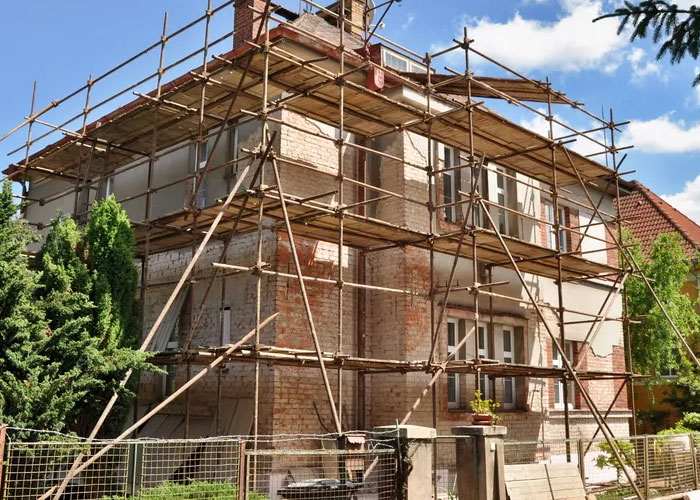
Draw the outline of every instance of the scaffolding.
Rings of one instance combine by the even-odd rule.
[[[207,0],[206,13],[182,28],[169,33],[166,13],[161,37],[147,48],[62,98],[37,111],[35,83],[29,116],[0,138],[0,142],[26,128],[26,142],[9,154],[24,153],[23,160],[10,165],[6,177],[23,184],[23,209],[62,199],[73,200],[73,216],[84,221],[92,203],[112,175],[145,168],[146,189],[116,201],[146,200],[143,220],[133,221],[141,266],[141,302],[150,288],[164,283],[149,283],[149,257],[160,252],[190,247],[191,259],[164,306],[140,347],[146,351],[180,293],[188,293],[189,325],[185,343],[179,351],[156,354],[153,363],[187,365],[187,382],[118,436],[116,444],[182,394],[186,396],[186,435],[189,431],[189,388],[221,364],[248,363],[255,365],[253,435],[258,435],[261,364],[319,370],[335,432],[343,434],[343,371],[358,372],[357,391],[363,391],[365,374],[425,372],[431,379],[406,415],[396,415],[405,424],[430,392],[433,424],[437,428],[437,381],[447,373],[473,374],[478,389],[481,375],[500,377],[537,377],[563,380],[563,401],[568,401],[569,380],[584,400],[606,441],[616,440],[606,418],[619,396],[637,375],[630,371],[608,372],[583,369],[566,352],[567,324],[590,323],[584,346],[586,352],[606,322],[617,321],[624,327],[626,361],[631,367],[631,350],[624,284],[629,276],[640,276],[653,294],[651,285],[622,241],[621,226],[626,214],[605,212],[601,205],[608,194],[619,197],[623,147],[615,145],[615,134],[626,123],[599,117],[545,82],[533,80],[480,52],[467,32],[446,49],[421,55],[378,34],[377,27],[397,0],[364,3],[361,23],[343,8],[326,8],[308,0],[302,1],[337,27],[337,41],[316,34],[295,23],[289,11],[270,2],[226,1],[215,7]],[[368,359],[362,345],[347,354],[343,313],[349,306],[344,299],[344,290],[418,297],[429,302],[430,356],[423,360]],[[529,365],[479,357],[479,323],[485,300],[492,307],[494,298],[532,307],[562,361],[562,367]],[[236,273],[252,273],[256,278],[255,326],[234,343],[193,349],[191,345],[216,279]],[[354,282],[343,273],[344,247],[356,249],[361,257],[398,248],[415,248],[428,252],[430,284],[426,291],[365,283],[362,268]],[[294,281],[299,289],[313,350],[261,344],[261,333],[278,315],[262,316],[262,283],[265,276]],[[486,198],[482,191],[482,178],[498,164],[517,174],[498,172],[512,183],[525,184],[551,198],[555,215],[561,201],[589,210],[594,216],[587,225],[568,226],[556,216],[550,221]],[[425,179],[424,199],[390,190],[367,178],[363,170],[349,176],[344,154],[349,150],[395,162]],[[445,325],[450,296],[458,291],[471,294],[475,359],[453,359],[469,338],[466,334],[446,358],[435,349]],[[315,140],[328,141],[338,151],[334,169],[325,170],[307,162],[278,154],[274,126],[284,126]],[[306,285],[334,287],[337,295],[337,343],[335,352],[323,352]],[[295,236],[337,244],[337,276],[331,279],[304,274],[295,243]],[[235,9],[250,9],[257,26],[257,35],[217,57],[212,50],[235,40],[235,29],[212,40],[212,20]],[[90,100],[97,84],[150,54],[158,57],[158,67],[153,73],[96,104]],[[193,146],[202,162],[191,174],[162,185],[154,185],[154,168],[159,157]],[[235,158],[216,165],[215,152],[225,133],[246,123],[260,124],[261,142]],[[503,234],[489,208],[538,224],[553,234],[553,249]],[[371,147],[371,140],[399,132],[427,138],[426,165]],[[596,314],[578,310],[565,303],[564,283],[606,281],[610,290]],[[368,215],[368,207],[389,200],[416,207],[427,216],[428,230],[411,228]],[[264,261],[262,234],[269,220],[287,237],[294,272],[275,271]],[[335,188],[304,197],[285,190],[280,173],[281,164],[329,178]],[[519,126],[485,107],[482,99],[501,99],[547,121],[550,135],[546,138]],[[205,207],[197,196],[209,173],[234,166],[244,166],[235,183],[227,182],[227,197]],[[176,184],[187,186],[188,200],[183,210],[153,217],[153,194]],[[203,46],[166,66],[166,45],[196,27],[204,29]],[[605,414],[598,408],[582,380],[616,379],[623,382]],[[236,235],[257,233],[254,266],[227,262],[227,251]],[[425,106],[419,107],[368,86],[368,72],[381,72],[385,80],[423,97]],[[449,171],[466,172],[470,190],[458,190],[458,199],[443,204],[438,197],[438,180]],[[371,56],[371,46],[381,43],[426,71],[394,71]],[[557,285],[557,305],[543,304],[534,296],[524,274],[548,277]],[[514,297],[494,291],[504,282],[493,282],[493,268],[511,268],[528,297]],[[569,106],[597,124],[589,130],[576,130],[555,116],[554,105]],[[60,486],[51,488],[38,498],[60,497],[69,479],[108,451],[113,443],[87,459],[80,455]],[[32,198],[26,182],[56,178],[71,186],[45,198]],[[337,135],[328,136],[279,117],[282,109],[333,127]],[[47,122],[46,113],[83,97],[82,111],[57,125]],[[211,240],[223,241],[221,256],[208,272],[196,272],[197,263]],[[463,52],[465,70],[439,74],[433,66],[442,55]],[[434,162],[436,141],[462,151],[454,165],[441,167]],[[507,78],[477,77],[472,69],[475,56],[511,75]],[[566,148],[576,138],[594,143],[601,152],[586,156]],[[437,255],[451,258],[449,277],[443,285],[435,280]],[[201,57],[201,66],[165,84],[164,77],[168,72]],[[457,229],[439,224],[440,214],[449,208],[463,212]],[[457,266],[462,258],[470,262],[473,284],[457,284]],[[132,92],[139,97],[94,121],[95,113]],[[620,254],[619,264],[590,261],[590,253],[612,251]],[[113,396],[88,439],[94,440],[116,400]],[[593,251],[582,251],[583,238],[598,239],[604,247]],[[290,49],[295,43],[314,47],[316,55],[308,56]],[[35,153],[31,149],[57,133],[65,136]],[[206,282],[203,300],[196,304],[194,283]],[[623,317],[611,317],[612,305],[622,296]],[[565,186],[575,185],[585,194],[585,202],[576,199]],[[603,226],[607,237],[598,238],[588,233],[593,225]],[[674,324],[679,341],[697,365],[697,359]],[[566,236],[579,243],[574,250],[561,246]],[[564,418],[567,441],[571,418],[565,403]],[[557,317],[558,328],[552,328],[544,310]],[[357,200],[347,203],[344,194],[355,188]],[[612,161],[609,168],[595,161],[599,154]],[[337,387],[332,387],[328,371],[337,371]],[[488,280],[479,283],[480,266],[485,266]],[[592,185],[603,191],[598,201],[590,191]],[[156,84],[153,91],[141,94],[139,87]],[[569,132],[555,138],[555,125]],[[635,479],[625,472],[639,496]],[[610,447],[619,460],[622,449]],[[364,140],[347,141],[347,133]],[[36,127],[49,129],[37,136]],[[528,103],[546,105],[545,111]],[[213,138],[213,148],[202,146]],[[193,377],[192,366],[202,367]]]

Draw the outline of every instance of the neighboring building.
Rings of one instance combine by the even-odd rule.
[[[481,180],[481,194],[494,205],[490,212],[502,232],[523,247],[519,255],[550,254],[558,243],[566,253],[565,266],[613,271],[617,263],[615,247],[578,186],[569,178],[559,212],[555,215],[547,184],[513,169],[506,159],[490,163]],[[457,359],[486,358],[536,367],[563,366],[512,268],[479,266],[477,282],[508,282],[497,291],[522,301],[483,297],[480,309],[482,322],[475,333],[469,333],[474,320],[473,296],[465,289],[451,294],[445,324],[437,345],[439,360],[448,355],[464,335],[479,335],[479,353],[470,339]],[[425,294],[399,294],[345,287],[342,352],[372,359],[427,360],[430,352],[430,304]],[[563,381],[531,376],[515,377],[480,376],[484,393],[499,402],[509,438],[533,440],[564,438],[564,406],[570,408],[572,437],[590,437],[598,426],[571,383],[569,401],[563,401]],[[428,151],[437,170],[463,163],[458,149],[436,141],[430,149],[427,138],[413,131],[401,130],[372,138],[347,133],[347,139],[383,152],[386,156],[347,147],[343,175],[426,204],[429,189],[425,172],[414,167],[428,165]],[[291,107],[273,112],[274,147],[281,167],[283,190],[295,199],[311,199],[332,208],[336,195],[317,196],[335,189],[339,154],[334,142],[317,136],[337,137],[338,132],[321,115],[305,116]],[[183,419],[189,411],[189,436],[250,431],[254,393],[254,364],[233,362],[192,389],[186,411],[184,397],[141,431],[141,435],[184,435]],[[313,369],[263,364],[260,373],[260,433],[320,433],[331,421],[320,377]],[[604,278],[566,281],[563,305],[586,314],[567,314],[566,348],[584,372],[625,373],[622,323],[608,320],[582,359],[591,316],[597,313],[613,282]],[[343,418],[345,428],[367,428],[394,423],[409,409],[431,376],[425,373],[363,373],[343,371]],[[345,279],[375,285],[426,292],[430,289],[429,249],[409,246],[364,253],[359,242],[342,248]],[[230,273],[217,281],[192,346],[226,345],[255,324],[257,277],[250,273]],[[212,144],[211,138],[198,151],[194,145],[172,152],[162,151],[152,170],[154,187],[151,203],[151,219],[155,229],[182,219],[192,191],[191,184],[175,182],[200,168],[202,159]],[[279,276],[263,276],[261,318],[279,312],[274,328],[264,330],[261,341],[265,345],[312,349],[297,283]],[[191,238],[184,235],[179,243],[166,230],[150,237],[144,328],[151,327],[191,256]],[[358,190],[357,185],[345,184],[345,205],[381,197],[354,213],[387,230],[427,235],[429,220],[425,206]],[[339,31],[320,17],[307,12],[290,22],[301,31],[285,27],[272,29],[270,38],[286,51],[306,59],[331,58],[323,63],[332,68]],[[144,243],[145,198],[136,196],[147,183],[147,168],[129,169],[126,161],[111,178],[86,194],[85,199],[114,194],[134,221],[140,246]],[[442,377],[437,387],[437,421],[440,434],[449,434],[451,426],[469,423],[476,375],[452,374]],[[440,232],[459,230],[466,204],[450,205],[463,199],[471,181],[468,170],[450,170],[436,176],[436,199],[446,207],[436,213]],[[334,279],[337,274],[338,248],[330,237],[307,234],[295,238],[305,275]],[[324,352],[338,351],[337,288],[310,283],[307,290]],[[167,375],[143,374],[139,397],[139,415],[145,413],[186,379],[187,366],[171,366]],[[273,219],[264,219],[262,235],[263,259],[276,272],[294,273],[287,235]],[[230,161],[260,144],[260,123],[250,122],[231,130],[213,154],[216,165]],[[197,198],[209,217],[234,183],[241,166],[212,171]],[[170,314],[153,349],[181,348],[191,317],[184,297],[173,306],[181,315]],[[525,276],[540,304],[558,307],[554,258]],[[426,109],[426,101],[420,87],[392,77],[388,69],[382,93],[415,108]],[[245,231],[234,238],[227,255],[227,262],[250,267],[256,262],[257,232]],[[45,222],[59,209],[73,214],[80,196],[27,206],[26,217],[32,222]],[[607,409],[622,382],[620,378],[583,381],[601,410]],[[236,10],[237,47],[223,58],[239,57],[251,48],[241,42],[257,29],[244,6]],[[51,176],[30,184],[28,197],[42,200],[73,187],[71,183]],[[602,197],[601,211],[614,214],[614,201],[603,180],[612,171],[576,155],[600,173],[600,180],[588,183],[595,197]],[[617,436],[627,436],[630,414],[625,393],[620,395],[607,420]],[[418,72],[399,54],[377,45],[383,65]],[[434,281],[439,286],[446,283],[453,257],[436,252]],[[206,277],[223,246],[215,241],[196,268]],[[426,400],[409,423],[432,426],[432,405]],[[471,260],[462,258],[457,269],[456,283],[473,283]],[[569,230],[558,241],[544,221],[558,221]],[[434,98],[430,106],[438,112],[451,110],[452,103]],[[201,300],[206,279],[193,284],[195,305]],[[138,106],[128,105],[109,115],[116,121]],[[558,320],[552,309],[546,309],[551,327],[558,332]],[[611,317],[620,317],[622,310],[619,298],[612,306]],[[337,370],[329,369],[332,388],[337,384]],[[303,33],[314,33],[328,42],[327,46]],[[346,37],[346,46],[361,46],[360,42]],[[177,82],[186,87],[187,74]],[[502,117],[504,126],[518,128]],[[242,3],[263,6],[260,0]],[[357,82],[369,81],[361,73]]]
[[[681,291],[687,294],[695,302],[698,298],[698,284],[700,279],[698,263],[698,252],[700,248],[700,226],[672,206],[639,182],[635,181],[626,184],[631,193],[620,198],[619,209],[627,227],[640,242],[644,253],[649,253],[655,240],[660,234],[675,233],[681,236],[684,248],[692,264],[686,283]],[[670,427],[681,417],[673,406],[664,401],[670,388],[669,383],[662,383],[650,389],[642,381],[634,384],[634,396],[637,413],[644,418],[638,419],[638,432],[649,433]],[[670,382],[677,378],[676,370],[670,369],[658,375],[663,379]]]

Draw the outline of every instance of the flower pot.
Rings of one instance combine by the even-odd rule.
[[[489,414],[485,414],[474,413],[472,416],[472,425],[488,426],[492,426],[494,423],[494,416]]]

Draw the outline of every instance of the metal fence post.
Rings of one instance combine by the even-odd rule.
[[[5,498],[4,491],[4,464],[5,448],[7,432],[7,424],[2,424],[0,427],[0,498]]]
[[[582,480],[585,488],[586,483],[585,468],[585,454],[583,444],[583,439],[579,438],[577,441],[577,445],[578,463],[580,474]]]
[[[643,448],[644,480],[644,495],[647,500],[649,499],[649,454],[648,437],[646,434],[643,438]]]
[[[693,434],[688,434],[691,455],[692,461],[693,473],[694,489],[699,489],[698,472],[698,465],[697,454],[694,442],[694,438]]]
[[[238,498],[241,500],[247,500],[247,477],[248,473],[246,449],[246,440],[241,440],[239,445],[238,468],[238,475],[237,479],[238,487]]]

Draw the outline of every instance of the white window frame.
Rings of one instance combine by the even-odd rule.
[[[105,199],[109,197],[110,195],[114,194],[114,175],[107,177],[105,184],[105,190],[104,197]]]
[[[503,362],[510,363],[514,363],[514,329],[509,326],[503,326],[501,330],[502,332],[502,358]],[[502,379],[503,383],[503,398],[502,407],[505,409],[514,409],[516,405],[515,378],[513,377],[507,377]],[[512,399],[511,401],[506,401],[506,387],[510,387],[510,392]],[[506,350],[506,337],[509,341],[509,350]]]
[[[426,66],[417,63],[397,52],[382,46],[381,53],[381,58],[382,66],[398,71],[422,73],[426,72]],[[394,65],[387,64],[387,55],[389,55],[401,63],[405,64],[405,68],[399,68]]]
[[[198,172],[204,169],[206,165],[207,159],[209,155],[209,148],[208,141],[204,140],[201,144],[200,142],[199,145],[195,144],[195,148],[198,156],[196,160],[196,168],[197,172]],[[201,183],[200,191],[196,194],[198,198],[198,203],[200,207],[206,207],[206,196],[205,183]]]
[[[448,381],[448,393],[447,397],[448,401],[448,409],[459,409],[461,404],[460,391],[460,381],[458,373],[448,373],[447,377]],[[447,352],[448,356],[454,352],[459,342],[459,321],[456,319],[448,319],[447,324]],[[457,350],[453,359],[456,360],[460,359],[460,354]]]
[[[546,247],[550,249],[556,250],[556,236],[557,232],[554,226],[548,225],[547,228],[547,236]],[[554,206],[552,202],[548,200],[544,201],[545,209],[544,219],[553,224],[555,222],[554,215]],[[559,230],[559,236],[560,248],[562,252],[568,252],[566,236],[567,232],[563,230]],[[566,228],[566,208],[559,205],[559,225]]]
[[[489,343],[487,326],[480,324],[477,329],[477,334],[479,337],[479,343],[478,358],[483,359],[488,357]],[[487,375],[482,373],[479,375],[480,379],[480,384],[482,399],[491,399],[491,392],[489,380]]]
[[[495,192],[496,198],[494,202],[504,207],[508,207],[507,180],[503,174],[507,173],[503,167],[497,167],[495,172],[496,180],[495,186],[496,186]],[[509,223],[507,211],[500,207],[496,207],[497,209],[496,220],[499,227],[499,232],[504,235],[509,235]]]
[[[560,379],[556,379],[554,382],[554,407],[558,409],[564,409],[564,403],[560,400],[563,396],[564,382]],[[557,348],[553,344],[552,349],[552,365],[556,368],[563,368],[564,366],[563,361],[559,355]],[[570,400],[567,404],[569,409],[574,409],[574,388],[573,381],[569,380],[567,381],[568,389],[568,395]],[[573,343],[569,341],[566,341],[564,347],[567,353],[570,362],[573,362]]]
[[[458,191],[456,170],[452,170],[442,172],[443,180],[443,204],[449,204],[458,202]],[[448,145],[443,145],[443,169],[452,167],[457,165],[458,157],[458,151]],[[457,222],[457,205],[444,206],[444,215],[446,221],[453,222]],[[450,180],[450,184],[449,189],[446,185],[447,178]]]

